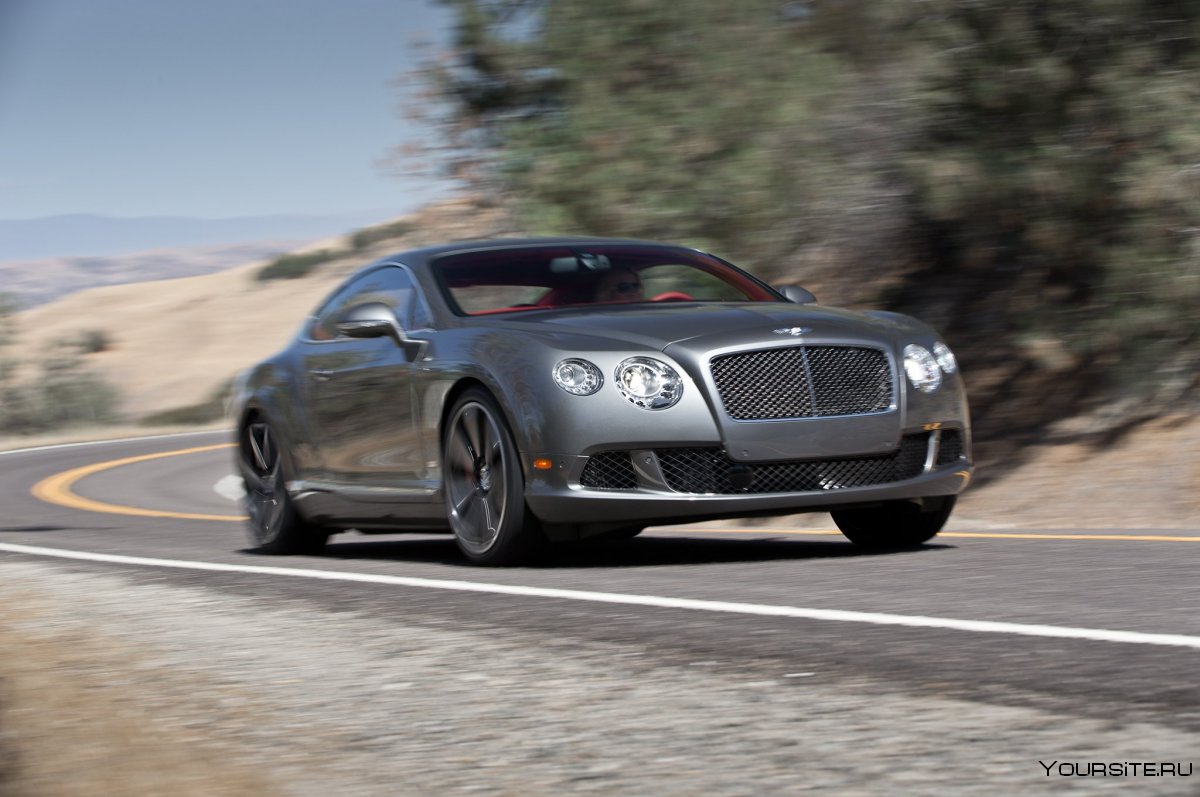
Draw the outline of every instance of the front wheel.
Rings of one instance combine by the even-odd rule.
[[[319,553],[329,537],[328,531],[309,523],[299,514],[286,489],[288,474],[287,455],[280,439],[269,424],[260,419],[256,419],[245,426],[240,443],[240,464],[246,491],[245,505],[251,541],[259,552],[279,555]]]
[[[928,499],[925,506],[906,501],[890,502],[882,506],[866,509],[853,509],[831,512],[833,520],[846,537],[858,546],[875,550],[914,548],[928,541],[938,534],[948,519],[956,503],[956,496],[947,496],[939,499]]]
[[[471,563],[483,565],[512,565],[530,555],[539,541],[540,530],[525,506],[523,477],[516,447],[501,410],[491,395],[474,387],[466,391],[452,407],[443,436],[443,459],[447,516],[458,547]]]

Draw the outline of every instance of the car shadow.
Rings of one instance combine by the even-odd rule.
[[[704,537],[661,537],[648,536],[622,541],[590,540],[574,543],[558,543],[547,546],[520,566],[528,568],[596,568],[645,567],[800,560],[809,560],[926,554],[955,547],[947,544],[928,544],[914,549],[892,550],[866,550],[844,540],[817,541],[786,539],[729,540]],[[395,540],[380,541],[347,539],[339,542],[336,536],[325,548],[321,558],[351,560],[385,560],[432,563],[459,566],[467,563],[449,536],[437,539]]]

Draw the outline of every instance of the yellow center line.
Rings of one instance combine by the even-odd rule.
[[[80,479],[99,472],[126,465],[170,457],[218,450],[234,447],[234,442],[136,456],[102,462],[73,469],[50,476],[38,482],[31,490],[32,495],[41,500],[53,504],[86,511],[147,517],[213,521],[244,521],[246,516],[186,513],[113,504],[85,498],[73,492],[70,488]]]
[[[1102,540],[1135,541],[1184,542],[1200,542],[1200,536],[1182,536],[1143,534],[1096,534],[1074,533],[1030,533],[1014,532],[1010,533],[988,532],[943,532],[937,536],[942,537],[987,538],[1023,538],[1053,540]]]

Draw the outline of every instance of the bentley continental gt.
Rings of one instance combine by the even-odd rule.
[[[520,562],[542,543],[597,536],[632,537],[651,524],[822,511],[857,545],[878,548],[916,547],[938,534],[972,475],[971,434],[965,393],[954,354],[929,326],[901,314],[826,308],[796,285],[776,289],[716,256],[681,246],[631,240],[566,238],[459,242],[399,253],[363,267],[320,303],[284,350],[243,373],[235,383],[236,459],[245,487],[251,539],[265,553],[315,552],[336,532],[450,531],[467,560],[484,566]]]

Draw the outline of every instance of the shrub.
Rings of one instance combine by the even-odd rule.
[[[84,370],[78,356],[59,352],[49,356],[42,363],[40,377],[31,382],[0,384],[0,432],[12,434],[28,434],[53,430],[71,426],[109,423],[117,420],[118,391],[102,377]]]
[[[292,279],[304,277],[320,265],[334,259],[342,253],[335,250],[323,249],[315,252],[283,255],[273,261],[257,273],[257,280],[266,281],[277,279]]]
[[[92,354],[106,351],[111,348],[111,340],[108,334],[102,330],[94,329],[83,332],[78,339],[76,344],[80,353],[85,354]]]
[[[360,251],[374,244],[384,241],[402,237],[412,231],[414,227],[412,223],[407,221],[399,221],[388,224],[361,229],[354,233],[351,239],[351,246],[356,251]]]

